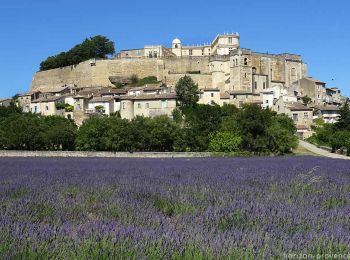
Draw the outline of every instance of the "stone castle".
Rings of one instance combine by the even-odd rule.
[[[161,45],[151,46],[147,45],[140,49],[122,50],[113,59],[103,60],[92,60],[81,63],[75,66],[55,69],[36,73],[33,78],[31,90],[39,90],[66,85],[74,85],[84,87],[91,87],[112,86],[111,79],[119,78],[121,79],[129,77],[134,74],[141,78],[149,76],[156,76],[158,80],[169,86],[174,86],[179,79],[185,75],[190,75],[198,85],[200,89],[216,88],[223,92],[234,92],[255,95],[259,95],[265,89],[275,86],[285,88],[291,86],[295,82],[307,76],[307,66],[302,60],[300,55],[292,54],[280,54],[276,55],[265,53],[260,53],[240,47],[240,36],[236,33],[217,35],[211,44],[192,46],[184,46],[178,38],[174,39],[171,48],[167,48]]]
[[[102,114],[106,115],[119,114],[122,118],[131,119],[137,116],[152,117],[162,115],[172,117],[172,113],[178,104],[174,87],[181,77],[188,75],[199,85],[199,104],[216,104],[220,105],[231,104],[242,107],[244,103],[254,103],[277,112],[289,115],[293,119],[299,138],[306,138],[312,134],[312,125],[315,119],[321,117],[326,123],[335,123],[339,117],[338,109],[342,103],[347,102],[348,98],[341,96],[340,91],[337,87],[326,87],[326,83],[311,77],[307,76],[307,66],[302,60],[301,55],[283,53],[279,54],[260,53],[240,47],[240,36],[236,33],[216,35],[212,43],[194,46],[184,46],[178,38],[173,40],[170,49],[160,45],[147,45],[139,49],[122,50],[111,59],[98,60],[92,59],[73,66],[39,72],[34,75],[30,92],[18,96],[18,104],[24,111],[44,115],[59,115],[71,118],[80,126],[88,117]],[[152,76],[157,78],[157,83],[134,87],[130,82],[133,75],[137,75],[139,79]],[[6,104],[6,100],[0,101],[0,105]],[[123,88],[115,88],[116,83]]]

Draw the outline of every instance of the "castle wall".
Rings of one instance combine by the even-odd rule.
[[[167,73],[172,74],[180,73],[183,74],[196,71],[200,71],[201,74],[209,74],[209,57],[172,57],[164,60],[164,69]]]
[[[170,86],[175,86],[178,81],[180,78],[185,76],[186,75],[191,77],[195,83],[197,83],[199,87],[199,89],[204,88],[211,88],[212,86],[212,76],[209,74],[205,75],[195,74],[170,74],[166,76],[166,84]]]
[[[154,59],[120,59],[118,60],[97,60],[95,66],[91,66],[89,61],[83,62],[75,66],[70,66],[36,73],[33,78],[31,90],[35,90],[41,88],[46,88],[60,86],[67,84],[67,85],[71,85],[75,84],[79,86],[86,87],[108,86],[112,85],[108,78],[111,76],[122,76],[126,77],[135,74],[141,78],[149,76],[157,76],[161,81],[162,77],[162,71],[159,71],[159,67],[162,67],[162,60]]]
[[[127,59],[105,60],[97,60],[95,66],[91,66],[89,61],[83,62],[75,66],[70,66],[36,73],[33,78],[31,90],[35,90],[41,88],[47,88],[65,85],[71,85],[75,84],[84,87],[93,87],[108,86],[112,85],[108,78],[111,76],[120,76],[127,77],[136,74],[140,79],[149,76],[154,76],[170,85],[175,85],[178,79],[188,73],[200,86],[211,87],[211,76],[209,72],[209,57],[176,57],[164,59]],[[194,72],[201,74],[190,74]]]

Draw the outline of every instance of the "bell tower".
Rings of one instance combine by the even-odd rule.
[[[182,46],[181,41],[177,38],[175,38],[172,43],[172,51],[176,56],[181,57],[182,55]]]

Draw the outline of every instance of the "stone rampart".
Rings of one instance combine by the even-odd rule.
[[[149,76],[153,76],[162,77],[162,73],[158,72],[159,68],[158,64],[162,65],[162,61],[155,59],[122,59],[118,60],[97,60],[95,65],[91,66],[90,61],[83,62],[77,65],[45,71],[38,72],[34,75],[31,89],[34,90],[41,88],[47,88],[65,85],[74,85],[85,87],[95,87],[108,86],[112,85],[108,78],[111,76],[131,76],[132,74],[136,74],[141,78]]]
[[[96,60],[95,65],[91,65],[89,60],[76,65],[34,73],[31,89],[34,90],[45,88],[57,87],[64,85],[75,85],[83,87],[92,87],[111,86],[112,84],[109,80],[109,76],[118,76],[127,77],[136,74],[140,79],[149,76],[154,76],[170,85],[174,85],[181,75],[190,74],[201,86],[211,86],[211,79],[209,69],[209,57],[171,57],[163,59],[146,59],[148,58],[133,59]],[[200,73],[193,75],[191,73]]]

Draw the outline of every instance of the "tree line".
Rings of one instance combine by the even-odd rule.
[[[75,150],[75,141],[77,134],[77,127],[72,120],[57,116],[40,116],[30,113],[23,113],[21,109],[14,104],[12,104],[8,107],[0,107],[0,149],[19,150]]]
[[[99,35],[84,40],[82,43],[78,44],[68,51],[49,57],[45,60],[40,63],[40,71],[43,71],[57,68],[61,68],[66,66],[75,65],[81,62],[94,58],[99,58],[103,59],[107,58],[107,55],[111,55],[115,53],[114,43],[104,36]]]
[[[284,115],[278,115],[272,111],[263,109],[255,105],[245,105],[241,110],[232,105],[225,105],[221,107],[217,105],[206,105],[196,104],[192,106],[180,107],[174,111],[173,119],[166,116],[161,116],[153,118],[137,117],[131,120],[122,119],[117,116],[93,117],[85,121],[79,130],[72,120],[57,116],[40,116],[29,113],[23,113],[14,107],[6,108],[0,107],[0,148],[16,150],[71,150],[94,151],[155,151],[159,152],[170,151],[191,151],[198,152],[205,151],[241,154],[281,154],[290,153],[292,148],[296,146],[297,140],[294,134],[294,128],[292,120]]]

